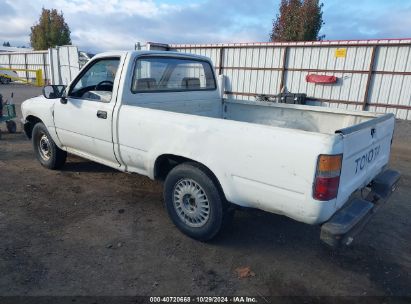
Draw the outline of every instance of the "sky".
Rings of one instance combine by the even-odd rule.
[[[164,43],[213,43],[258,42],[268,41],[273,19],[277,14],[280,0],[111,0],[107,1],[99,0],[0,0],[0,42],[9,41],[12,46],[29,45],[30,28],[38,21],[42,7],[55,8],[62,12],[71,30],[72,42],[82,50],[92,52],[133,49],[136,42],[144,43],[148,41]],[[411,38],[411,0],[323,0],[323,18],[325,23],[321,31],[327,40],[344,39]]]

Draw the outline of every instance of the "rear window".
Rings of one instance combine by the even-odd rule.
[[[189,59],[183,59],[171,57],[142,57],[137,60],[134,70],[131,92],[135,93],[148,92],[176,91],[174,92],[189,91],[216,90],[216,85],[213,71],[209,62],[205,61]]]

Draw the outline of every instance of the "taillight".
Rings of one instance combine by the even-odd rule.
[[[322,201],[327,201],[333,199],[337,196],[338,192],[342,160],[342,154],[337,155],[320,155],[318,158],[316,175],[314,183],[313,194],[314,199]]]

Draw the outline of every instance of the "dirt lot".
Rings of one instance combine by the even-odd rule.
[[[206,244],[192,240],[180,233],[169,220],[162,204],[162,185],[142,176],[124,174],[98,164],[70,156],[62,172],[43,169],[34,158],[31,145],[22,134],[3,134],[0,146],[0,295],[240,295],[411,295],[411,149],[411,123],[399,121],[390,165],[403,172],[401,187],[388,204],[371,221],[352,248],[337,253],[324,248],[319,240],[319,227],[305,225],[283,217],[256,211],[238,211],[232,223],[216,240]],[[0,86],[0,93],[6,96],[14,89],[17,104],[27,97],[40,94],[39,89],[16,85]],[[237,278],[235,268],[249,265],[256,276],[244,279]],[[0,126],[5,132],[5,124]]]

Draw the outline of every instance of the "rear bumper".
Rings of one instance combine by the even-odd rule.
[[[326,222],[321,227],[321,232],[320,239],[327,244],[333,247],[336,247],[341,244],[348,245],[352,242],[354,238],[365,226],[369,220],[384,203],[388,200],[392,193],[396,190],[398,182],[400,178],[400,172],[393,170],[386,170],[378,175],[370,184],[371,190],[365,199],[355,198],[348,202],[343,208],[338,211]]]

